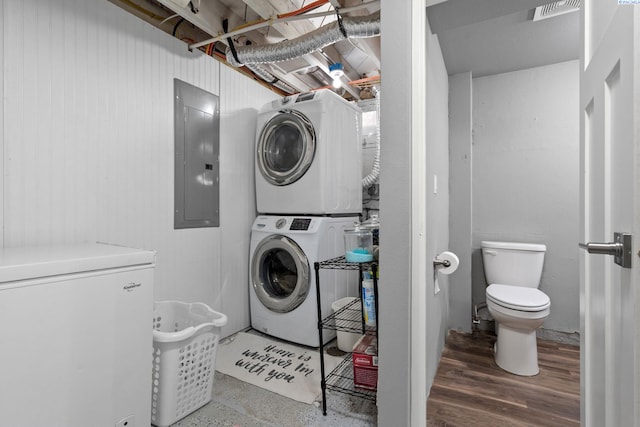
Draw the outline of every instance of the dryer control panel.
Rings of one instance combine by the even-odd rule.
[[[311,218],[294,218],[289,229],[291,230],[300,231],[305,231],[309,229],[309,226],[311,222]]]

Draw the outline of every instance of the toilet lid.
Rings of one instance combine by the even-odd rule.
[[[532,288],[508,285],[496,284],[491,284],[486,290],[487,298],[495,303],[507,308],[522,311],[540,311],[550,307],[550,300],[548,296],[537,288]]]

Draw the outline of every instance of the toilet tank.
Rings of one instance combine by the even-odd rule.
[[[510,242],[482,241],[481,246],[485,277],[488,284],[499,284],[519,286],[537,288],[540,283],[546,246],[541,244]]]

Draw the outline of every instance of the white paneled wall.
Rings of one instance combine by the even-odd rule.
[[[249,229],[254,216],[253,153],[256,109],[277,95],[199,52],[188,52],[187,45],[103,0],[0,0],[3,9],[1,36],[4,65],[4,110],[0,118],[3,154],[2,215],[5,247],[99,241],[157,250],[156,298],[206,302],[230,317],[227,333],[249,326],[248,283]],[[221,201],[221,227],[173,230],[173,78],[177,78],[221,96]]]
[[[258,109],[264,104],[277,96],[267,90],[258,94],[254,84],[248,84],[247,78],[225,66],[221,66],[220,94],[221,104],[221,134],[228,136],[221,145],[220,159],[221,169],[221,202],[223,206],[221,213],[221,245],[223,249],[220,255],[221,263],[220,291],[219,296],[237,316],[229,319],[230,327],[236,330],[249,324],[249,312],[244,309],[249,299],[249,276],[248,271],[250,244],[250,229],[255,218],[256,207],[254,193],[255,189],[254,178],[254,145],[244,141],[254,141],[256,130],[255,125]],[[253,197],[238,197],[238,194],[251,194]],[[253,105],[247,100],[253,100],[258,105]]]

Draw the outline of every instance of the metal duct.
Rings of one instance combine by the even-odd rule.
[[[380,142],[381,138],[380,129],[380,100],[379,96],[376,100],[376,121],[377,119],[376,128],[376,150],[372,167],[370,173],[366,176],[361,181],[363,189],[367,189],[377,182],[380,174]]]
[[[298,38],[273,44],[258,46],[237,46],[235,58],[230,48],[226,48],[226,58],[228,63],[236,67],[248,64],[270,63],[294,59],[305,55],[347,38],[366,38],[380,35],[380,12],[378,11],[368,16],[362,17],[345,17],[326,25]]]
[[[263,67],[259,65],[255,65],[251,64],[246,67],[253,72],[256,76],[289,94],[297,93],[297,90],[288,85],[286,82],[280,80],[268,71]]]

